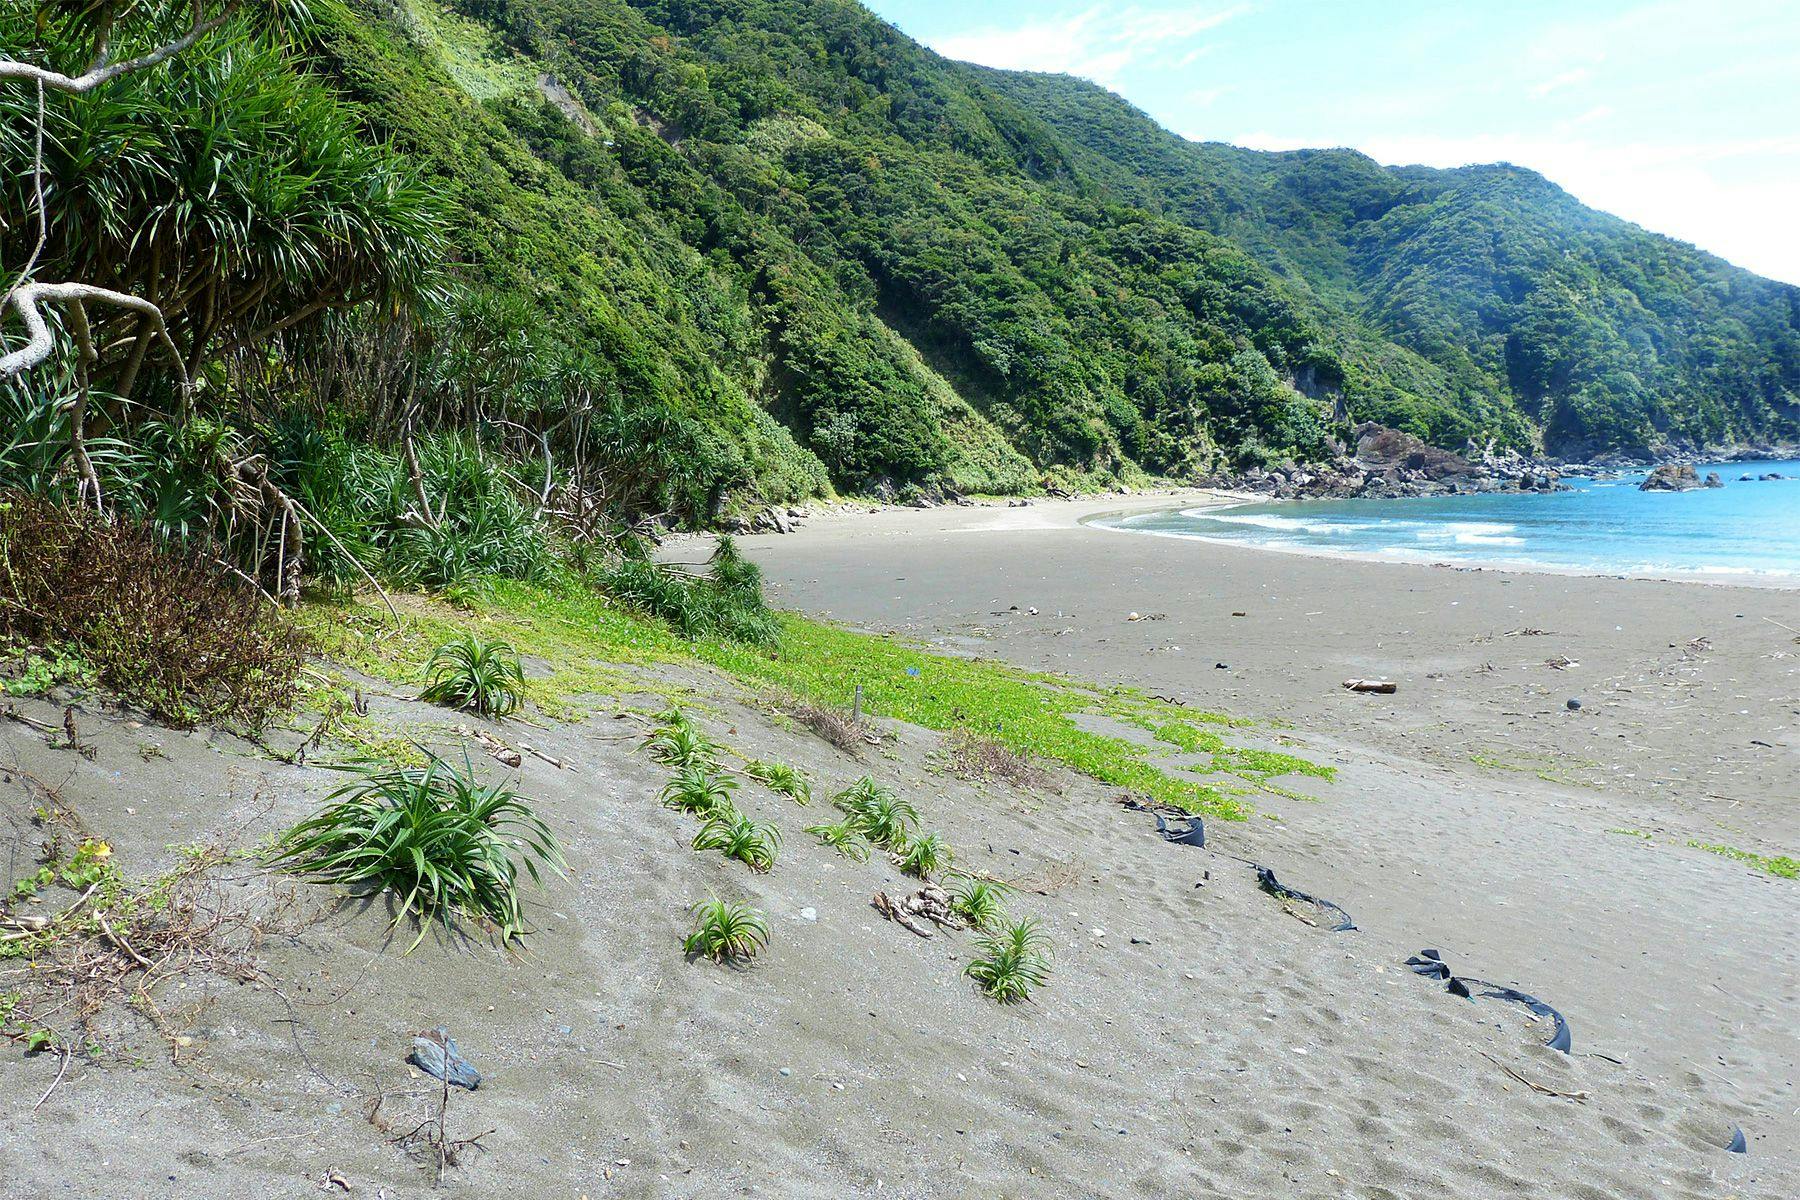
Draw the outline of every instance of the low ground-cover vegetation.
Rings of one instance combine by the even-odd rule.
[[[1787,856],[1766,856],[1728,845],[1704,843],[1694,839],[1687,844],[1692,847],[1744,863],[1767,874],[1786,879],[1800,879],[1800,860]]]
[[[621,691],[628,683],[618,666],[700,662],[774,697],[770,705],[791,717],[798,706],[833,715],[847,732],[843,745],[852,755],[867,748],[864,731],[848,720],[856,686],[862,684],[865,712],[948,733],[963,732],[1035,762],[1059,764],[1101,781],[1189,811],[1235,820],[1248,814],[1250,797],[1277,768],[1330,779],[1332,768],[1273,751],[1244,750],[1228,745],[1232,732],[1247,722],[1149,697],[1133,689],[1089,687],[1065,678],[1022,670],[991,661],[951,658],[893,638],[868,635],[790,614],[778,614],[779,639],[768,647],[714,639],[691,641],[660,621],[644,617],[589,589],[496,580],[484,584],[468,612],[420,597],[402,601],[408,627],[396,633],[379,608],[331,600],[312,607],[307,618],[331,656],[372,675],[399,681],[417,679],[432,649],[471,620],[546,664],[547,675],[532,681],[532,701],[552,715],[573,716],[584,710],[584,698]],[[1208,779],[1184,778],[1160,764],[1157,744],[1080,727],[1077,719],[1095,714],[1150,733],[1178,725],[1222,739]]]

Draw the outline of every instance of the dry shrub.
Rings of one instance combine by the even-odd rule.
[[[0,635],[74,651],[94,669],[101,684],[127,702],[182,728],[206,721],[257,730],[296,700],[297,676],[309,646],[303,634],[252,587],[197,550],[166,547],[146,526],[64,508],[32,495],[0,494]]]
[[[1049,788],[1053,782],[1049,773],[1033,764],[1030,759],[1000,742],[981,737],[966,730],[956,730],[946,737],[947,763],[954,774],[966,779],[999,780],[1020,788]]]
[[[866,725],[852,719],[850,715],[835,709],[796,699],[783,706],[784,711],[795,720],[838,749],[852,755],[858,755],[862,747],[870,743],[872,732]]]
[[[175,1061],[186,1059],[191,1041],[179,1031],[192,1028],[218,993],[213,984],[265,982],[258,955],[267,938],[292,936],[313,919],[290,892],[278,892],[267,878],[242,879],[235,867],[243,855],[217,842],[181,847],[176,865],[157,877],[133,878],[123,874],[106,842],[92,835],[49,786],[22,772],[11,770],[37,802],[34,822],[43,833],[40,871],[15,884],[14,896],[38,896],[37,906],[0,904],[0,963],[8,985],[0,994],[0,1036],[27,1049],[90,1055],[136,1053],[145,1026],[164,1038]]]

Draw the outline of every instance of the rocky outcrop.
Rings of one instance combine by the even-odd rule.
[[[1681,463],[1665,463],[1653,469],[1640,487],[1640,491],[1657,491],[1676,492],[1723,487],[1723,481],[1716,472],[1708,473],[1703,480],[1691,464]]]
[[[1496,455],[1489,446],[1476,459],[1434,447],[1407,433],[1371,422],[1354,427],[1355,447],[1352,452],[1333,442],[1334,455],[1325,463],[1304,465],[1282,464],[1272,468],[1255,467],[1236,475],[1214,475],[1198,481],[1200,485],[1259,493],[1274,498],[1387,498],[1504,492],[1550,492],[1567,490],[1556,470],[1512,452]]]

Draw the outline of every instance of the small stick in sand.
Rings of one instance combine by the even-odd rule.
[[[1388,694],[1393,694],[1397,692],[1397,685],[1394,681],[1366,679],[1350,679],[1344,681],[1343,687],[1348,690],[1361,693]]]
[[[124,951],[142,967],[149,969],[152,964],[134,949],[126,939],[110,927],[103,912],[97,912],[96,916],[101,929],[108,939]]]
[[[33,1113],[41,1108],[64,1078],[70,1059],[71,1053],[69,1047],[63,1046],[61,1063],[53,1082],[32,1108]]]
[[[1484,1056],[1497,1065],[1508,1075],[1537,1093],[1553,1097],[1570,1099],[1584,1103],[1588,1100],[1588,1093],[1584,1091],[1567,1092],[1534,1082],[1512,1067],[1485,1051],[1480,1051]]]

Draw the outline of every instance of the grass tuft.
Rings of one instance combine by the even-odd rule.
[[[979,954],[965,969],[965,973],[975,981],[985,995],[1003,1003],[1013,1003],[1028,1000],[1033,990],[1046,985],[1049,978],[1051,955],[1048,939],[1034,917],[1005,924],[996,932],[981,935],[977,940]]]
[[[917,811],[910,803],[901,799],[891,790],[866,775],[834,798],[834,805],[846,814],[849,824],[876,846],[896,851],[903,851],[918,820]]]
[[[680,768],[662,789],[659,798],[665,806],[690,814],[708,817],[733,812],[732,797],[738,785],[737,778],[708,764],[691,763]]]
[[[697,729],[685,723],[659,728],[651,733],[645,743],[648,756],[654,761],[681,770],[689,768],[714,769],[717,761],[717,746]]]
[[[745,773],[779,795],[783,795],[803,806],[810,804],[811,798],[810,783],[802,772],[790,765],[753,759],[746,764]]]
[[[465,633],[436,649],[427,665],[427,683],[420,695],[422,701],[475,712],[484,717],[499,718],[515,713],[524,703],[524,677],[518,654],[504,641],[486,641],[471,633]]]
[[[717,812],[707,819],[692,841],[692,848],[697,851],[717,850],[726,857],[741,861],[757,872],[767,872],[774,867],[781,839],[779,831],[772,823],[756,822],[734,810]]]
[[[861,831],[850,821],[846,820],[841,822],[821,824],[807,827],[806,832],[818,839],[821,844],[832,848],[856,862],[866,862],[871,855],[871,847]]]
[[[976,929],[987,931],[1004,919],[1005,894],[1009,889],[1005,884],[992,880],[964,877],[952,887],[951,909]]]
[[[415,948],[434,918],[448,927],[453,913],[492,923],[505,941],[525,931],[517,877],[521,865],[534,882],[540,882],[540,863],[561,874],[566,865],[556,840],[525,799],[505,784],[482,785],[465,757],[461,769],[426,751],[427,763],[422,769],[374,763],[356,765],[354,780],[333,792],[320,812],[290,828],[279,840],[270,860],[295,872],[347,886],[391,891],[400,898],[400,915],[413,914],[422,922]]]
[[[922,879],[928,879],[934,874],[948,867],[954,857],[952,850],[938,833],[934,832],[912,840],[898,856],[898,864],[903,872]]]
[[[696,921],[694,929],[683,938],[683,950],[687,955],[708,958],[715,962],[746,961],[756,956],[767,944],[769,932],[766,920],[762,913],[741,902],[729,902],[713,897],[692,906]]]

